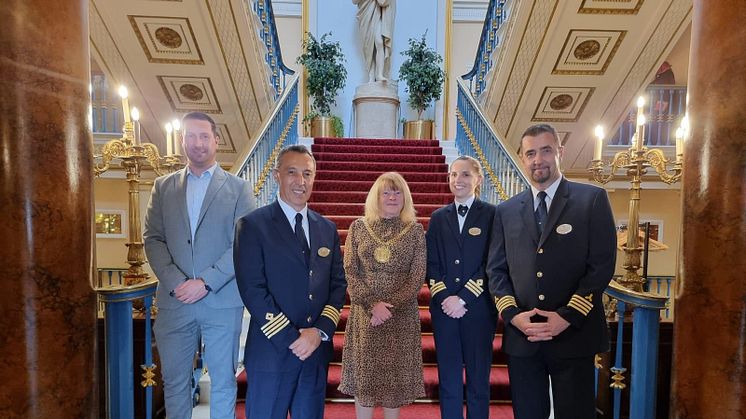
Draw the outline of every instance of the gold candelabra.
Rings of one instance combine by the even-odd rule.
[[[676,130],[676,158],[673,162],[666,158],[662,150],[643,146],[645,118],[643,111],[645,102],[643,97],[639,97],[637,101],[637,126],[630,148],[615,154],[609,165],[609,173],[604,173],[605,166],[601,154],[604,136],[603,128],[599,126],[595,129],[597,139],[593,159],[589,169],[595,181],[604,184],[613,180],[621,168],[631,179],[627,242],[623,249],[625,258],[623,266],[626,272],[618,282],[624,286],[635,291],[642,292],[645,281],[638,272],[641,266],[641,254],[643,250],[638,234],[640,199],[642,178],[648,172],[647,168],[653,168],[662,182],[670,185],[679,181],[682,174],[683,141],[688,131],[688,116],[683,117],[681,127]]]
[[[182,157],[178,152],[178,141],[174,141],[174,127],[178,133],[178,120],[166,125],[168,150],[167,156],[161,156],[158,149],[153,143],[141,143],[139,128],[139,111],[134,107],[130,110],[127,97],[127,90],[123,85],[119,89],[124,119],[123,134],[122,138],[110,140],[103,146],[99,163],[94,164],[94,173],[97,177],[108,170],[112,161],[119,158],[125,171],[128,184],[129,221],[127,262],[130,266],[124,276],[125,285],[132,285],[144,282],[150,277],[142,268],[146,260],[140,220],[139,187],[141,172],[146,163],[160,176],[180,169],[185,166],[182,162]]]

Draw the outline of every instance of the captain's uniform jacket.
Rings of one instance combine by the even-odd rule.
[[[297,370],[302,363],[329,363],[333,350],[331,341],[340,318],[340,311],[345,301],[346,283],[343,267],[338,233],[335,224],[308,208],[310,260],[306,267],[301,245],[279,204],[276,202],[256,210],[240,220],[237,225],[234,252],[236,275],[242,300],[252,316],[246,341],[244,361],[247,369],[266,372],[277,372]],[[300,335],[299,329],[316,327],[327,337],[308,359],[301,361],[288,348]]]
[[[529,356],[536,352],[540,345],[558,357],[580,357],[608,351],[609,340],[602,302],[602,295],[614,273],[616,253],[616,239],[613,216],[606,192],[599,187],[572,182],[562,178],[550,206],[546,226],[540,238],[534,216],[534,198],[530,188],[498,206],[495,215],[487,268],[489,287],[497,309],[505,322],[504,347],[508,355]],[[514,315],[535,308],[556,312],[571,324],[565,331],[547,342],[529,342],[524,334],[510,323]]]

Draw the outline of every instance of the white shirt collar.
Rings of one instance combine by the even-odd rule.
[[[555,195],[557,190],[560,183],[563,178],[562,174],[557,180],[556,180],[547,188],[544,191],[549,199],[548,204],[552,201]],[[532,194],[533,194],[534,201],[536,204],[536,199],[538,194],[540,190],[531,185]]]
[[[308,218],[307,216],[308,208],[307,203],[301,211],[297,211],[291,206],[282,200],[278,194],[277,200],[281,208],[289,221],[291,226],[295,226],[295,215],[300,212],[303,216],[304,222],[307,222]]]
[[[466,201],[462,202],[460,202],[456,199],[454,199],[454,203],[457,210],[459,205],[466,205],[470,210],[475,200],[475,195],[471,195]]]
[[[192,172],[190,167],[187,164],[186,168],[187,174],[188,176],[192,176],[196,178],[202,178],[207,172],[211,176],[213,176],[215,171],[217,168],[217,162],[216,162],[209,168],[203,172],[201,176],[198,176]]]

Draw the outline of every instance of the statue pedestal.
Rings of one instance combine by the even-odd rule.
[[[364,138],[396,138],[398,122],[397,118],[399,105],[398,90],[397,84],[393,82],[372,82],[360,85],[356,89],[353,103],[355,114],[356,136]]]

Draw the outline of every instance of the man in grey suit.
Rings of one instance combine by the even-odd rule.
[[[216,162],[218,138],[215,122],[205,113],[193,112],[182,117],[182,144],[188,160],[187,167],[155,181],[145,220],[144,243],[149,262],[159,281],[157,292],[158,313],[154,330],[161,361],[167,416],[172,419],[190,418],[192,410],[191,385],[194,358],[201,336],[205,345],[204,355],[211,380],[210,407],[212,419],[234,418],[236,395],[235,373],[237,364],[243,305],[236,285],[232,253],[235,222],[255,207],[248,182],[223,171]]]

